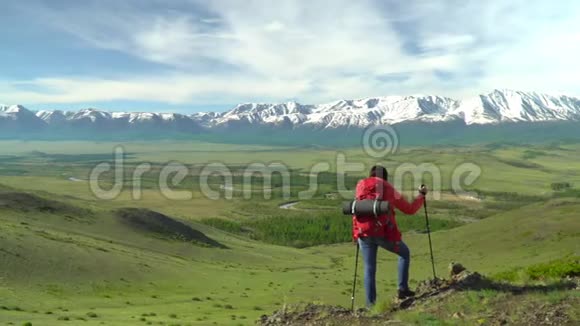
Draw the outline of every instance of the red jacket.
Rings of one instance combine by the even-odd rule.
[[[401,234],[396,224],[394,207],[402,212],[409,215],[414,214],[420,209],[424,202],[424,196],[419,194],[412,203],[408,202],[389,182],[377,177],[370,177],[357,182],[355,199],[359,200],[366,199],[381,199],[390,203],[390,214],[387,214],[378,216],[378,221],[373,217],[358,218],[353,215],[353,238],[356,242],[359,236],[370,236],[385,237],[392,242],[401,241]]]

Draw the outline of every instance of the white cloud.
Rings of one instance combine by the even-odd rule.
[[[475,42],[474,36],[466,34],[452,35],[454,34],[441,34],[429,37],[421,44],[425,50],[440,50],[445,51],[461,49],[471,45]]]
[[[96,2],[89,9],[86,5],[62,9],[37,8],[36,19],[82,39],[90,46],[120,52],[166,66],[170,73],[129,77],[121,72],[116,80],[102,79],[98,76],[60,77],[23,81],[47,92],[25,91],[13,82],[0,83],[0,97],[5,101],[28,103],[68,103],[115,100],[152,100],[173,103],[231,103],[252,100],[273,101],[295,98],[303,102],[321,102],[335,99],[394,94],[435,93],[452,96],[477,93],[503,87],[577,93],[580,83],[579,43],[580,27],[577,18],[580,13],[580,5],[575,1],[562,1],[557,4],[547,1],[488,1],[452,2],[417,1],[401,2],[332,0],[322,1],[181,1],[181,5],[194,4],[191,11],[144,9],[139,1],[119,2],[106,1]],[[405,76],[394,81],[382,78],[386,75]],[[443,80],[436,75],[441,70],[449,77]],[[202,7],[203,17],[195,12]]]
[[[269,23],[265,26],[265,30],[273,32],[280,31],[284,29],[285,27],[286,26],[278,21],[271,21],[273,22]]]
[[[237,98],[245,98],[257,99],[261,97],[271,100],[279,99],[306,92],[309,86],[306,80],[282,80],[274,78],[266,79],[244,79],[236,77],[223,76],[219,78],[211,76],[170,75],[146,79],[140,78],[134,78],[122,80],[92,79],[59,79],[55,78],[39,79],[23,82],[0,82],[0,92],[4,101],[11,103],[21,103],[21,98],[26,98],[28,103],[73,103],[124,100],[129,99],[134,100],[167,102],[172,104],[195,103],[199,104],[208,103],[218,103],[224,93]],[[45,90],[45,92],[38,92],[19,90],[19,85],[23,84]],[[228,89],[223,89],[226,84]]]

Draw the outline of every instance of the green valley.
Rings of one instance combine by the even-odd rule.
[[[82,141],[0,141],[0,323],[15,325],[209,325],[253,325],[264,314],[302,302],[349,306],[355,248],[350,239],[351,218],[340,214],[338,154],[363,165],[363,171],[348,173],[343,182],[351,195],[357,180],[365,176],[370,165],[381,163],[394,173],[401,165],[431,163],[439,169],[441,183],[436,197],[428,198],[437,273],[446,276],[448,263],[455,261],[494,279],[526,284],[561,282],[563,276],[578,277],[580,249],[580,145],[572,143],[527,145],[493,144],[405,148],[380,160],[367,156],[360,148],[345,149],[221,144],[185,141],[124,142],[123,190],[113,200],[100,199],[92,192],[88,181],[91,169],[101,162],[113,163],[115,143]],[[492,324],[493,304],[517,299],[499,293],[469,291],[433,306],[398,312],[392,318],[404,324]],[[422,210],[413,216],[396,215],[412,254],[411,286],[431,277],[431,266]],[[526,294],[519,299],[534,305],[573,302],[564,312],[571,323],[580,319],[578,290],[558,290]],[[380,252],[377,280],[379,298],[386,306],[396,290],[396,255]],[[290,194],[284,192],[284,178],[277,174],[252,174],[251,190],[244,192],[242,169],[252,163],[268,165],[276,161],[289,170]],[[172,194],[189,194],[181,200],[168,198],[159,187],[160,174],[167,162],[179,162],[191,172],[180,181],[169,185]],[[218,173],[205,180],[213,193],[219,194],[220,199],[208,199],[200,182],[204,164],[213,162],[229,168],[233,175],[229,187]],[[461,186],[464,192],[456,192],[451,178],[454,171],[462,162],[479,166],[482,172],[476,181]],[[310,189],[312,166],[328,162],[328,169],[317,176],[317,188],[307,199],[299,194]],[[417,181],[402,174],[400,187],[410,197]],[[566,265],[561,274],[552,268],[535,268],[564,258]],[[108,190],[115,182],[113,173],[104,173],[100,185]],[[514,324],[524,312],[514,308],[503,312]],[[134,173],[142,162],[152,166],[136,180]],[[358,306],[365,304],[361,277],[356,300]],[[436,176],[426,174],[425,183],[434,185]],[[139,199],[135,197],[135,185],[140,185]],[[464,317],[452,319],[459,310]],[[490,309],[475,309],[478,304]]]

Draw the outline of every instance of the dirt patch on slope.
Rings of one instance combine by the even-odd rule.
[[[62,202],[48,199],[32,194],[23,192],[7,191],[0,191],[0,209],[5,208],[26,212],[37,212],[53,214],[69,215],[73,215],[76,217],[83,217],[92,215],[92,211]]]
[[[115,211],[115,216],[123,223],[136,230],[149,233],[157,237],[167,239],[193,243],[197,245],[220,248],[226,248],[226,246],[210,238],[200,231],[195,229],[184,223],[157,212],[145,209],[133,208],[123,208]]]

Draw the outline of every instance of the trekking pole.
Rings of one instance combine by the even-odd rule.
[[[355,291],[356,287],[356,283],[358,266],[358,264],[359,249],[360,249],[358,242],[356,245],[355,265],[354,276],[352,293],[351,300],[351,311],[355,312],[354,311]]]
[[[426,225],[429,242],[430,254],[432,266],[433,275],[434,279],[437,279],[436,274],[434,260],[432,245],[430,234],[430,228],[428,216],[427,207],[427,200],[425,196],[424,203],[424,209],[425,213]]]

